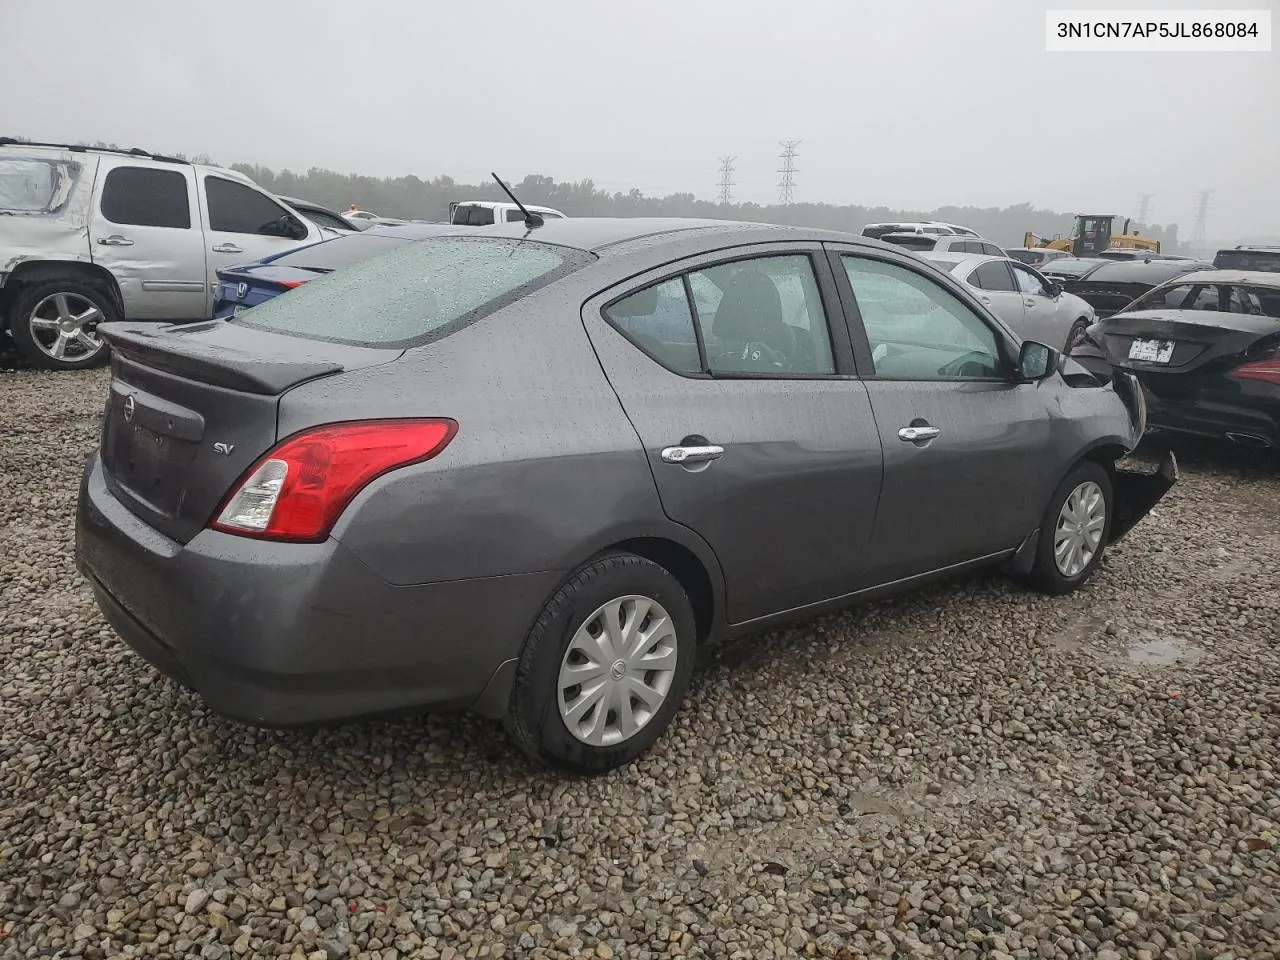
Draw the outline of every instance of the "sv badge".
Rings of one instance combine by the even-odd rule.
[[[230,455],[234,449],[234,444],[222,442],[213,442],[213,448],[214,452],[221,455],[226,456]]]

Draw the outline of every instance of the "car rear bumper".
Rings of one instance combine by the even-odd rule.
[[[1280,390],[1272,397],[1250,393],[1215,391],[1203,391],[1188,399],[1163,397],[1147,388],[1150,427],[1155,430],[1221,439],[1229,439],[1246,446],[1280,447]]]
[[[379,577],[334,539],[321,544],[285,544],[251,540],[206,530],[184,545],[166,538],[131,513],[109,492],[96,453],[86,465],[75,529],[77,566],[90,582],[103,615],[122,638],[154,666],[197,692],[218,713],[261,726],[291,726],[426,709],[472,708],[495,717],[505,709],[512,663],[538,612],[560,578],[554,571],[396,587]]]

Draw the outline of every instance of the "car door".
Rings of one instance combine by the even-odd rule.
[[[881,448],[866,389],[855,375],[846,327],[840,322],[833,340],[828,316],[840,317],[838,299],[819,244],[743,248],[699,257],[644,274],[586,303],[582,316],[601,363],[647,454],[664,511],[673,520],[695,530],[713,548],[724,572],[728,620],[739,623],[839,596],[868,584],[875,563],[869,551],[881,481]]]
[[[188,163],[140,164],[131,157],[104,155],[100,161],[89,229],[92,261],[111,272],[119,286],[127,319],[164,320],[193,320],[207,316],[205,252],[197,204],[194,171]]]
[[[202,209],[205,219],[205,238],[207,246],[207,311],[211,311],[218,270],[255,261],[266,256],[323,239],[319,229],[305,221],[264,192],[246,183],[212,173],[203,173],[199,185]]]
[[[979,291],[979,300],[986,305],[1011,329],[1021,335],[1024,329],[1025,304],[1023,296],[1016,286],[1016,282],[1007,262],[998,260],[989,260],[980,263],[964,276],[965,281]]]
[[[930,277],[911,263],[833,246],[832,257],[849,321],[855,354],[866,384],[884,450],[884,480],[871,548],[887,582],[1014,550],[1036,526],[1044,505],[1027,496],[1027,491],[1044,489],[1050,422],[1039,384],[1017,384],[1013,377],[1017,349],[1007,332],[994,325],[957,286]]]
[[[1023,299],[1024,310],[1023,327],[1023,337],[1061,349],[1064,345],[1074,317],[1068,318],[1059,314],[1059,300],[1055,298],[1046,281],[1033,269],[1025,265],[1009,262]]]

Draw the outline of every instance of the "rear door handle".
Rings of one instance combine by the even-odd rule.
[[[1037,305],[1037,301],[1032,298],[1024,298],[1024,305],[1028,307],[1034,307]]]
[[[720,458],[724,452],[724,447],[709,444],[702,446],[675,446],[664,448],[660,455],[664,462],[679,465],[707,462]]]
[[[980,296],[981,302],[988,305],[992,302],[989,296]]]
[[[898,437],[905,442],[917,442],[930,440],[939,436],[941,432],[940,428],[933,426],[910,426],[901,428],[898,432]]]
[[[132,246],[134,242],[118,234],[105,237],[100,237],[97,241],[98,245],[115,246]]]
[[[222,243],[211,247],[213,252],[224,253],[242,253],[243,249],[239,246],[233,243]]]

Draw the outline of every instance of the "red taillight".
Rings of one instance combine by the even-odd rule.
[[[371,421],[333,424],[307,430],[283,441],[257,461],[227,496],[211,526],[223,532],[266,539],[316,543],[325,539],[336,520],[358,492],[376,478],[392,470],[432,458],[445,448],[459,429],[456,421],[449,419]]]
[[[275,281],[278,285],[288,289],[293,289],[306,283],[308,280],[303,279],[299,280],[279,280]]]
[[[1280,357],[1256,361],[1244,364],[1232,371],[1231,375],[1237,378],[1253,379],[1280,385]]]

